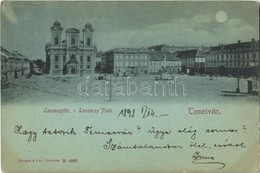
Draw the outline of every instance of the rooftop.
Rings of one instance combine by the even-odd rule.
[[[179,51],[177,55],[178,58],[182,59],[187,58],[196,57],[198,50],[199,49],[195,49],[193,50],[189,50]]]
[[[73,33],[79,33],[80,31],[78,29],[74,28],[70,28],[66,30],[66,32]]]
[[[255,41],[253,38],[252,41],[246,42],[242,42],[238,41],[237,43],[229,44],[218,45],[218,46],[211,47],[211,51],[221,51],[221,48],[223,45],[224,51],[226,50],[227,51],[242,49],[251,49],[252,47],[253,42],[255,44],[255,48],[258,48],[259,50],[259,40]]]
[[[165,51],[150,51],[149,53],[150,57],[150,61],[163,61],[166,56],[166,61],[177,61],[181,59],[177,57],[173,54]]]
[[[112,53],[110,52],[119,53],[148,53],[148,50],[145,48],[117,48],[107,51],[107,53]]]

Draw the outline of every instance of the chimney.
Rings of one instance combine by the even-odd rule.
[[[238,40],[238,43],[240,43],[240,40]]]
[[[256,39],[252,38],[252,42],[255,42],[255,40]]]

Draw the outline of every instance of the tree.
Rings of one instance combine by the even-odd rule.
[[[35,63],[41,70],[44,66],[45,64],[45,62],[44,62],[40,59],[36,59],[38,60],[33,60],[34,65]]]

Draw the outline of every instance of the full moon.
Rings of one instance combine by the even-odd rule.
[[[223,11],[218,11],[215,16],[216,21],[220,23],[224,23],[227,19],[227,14]]]

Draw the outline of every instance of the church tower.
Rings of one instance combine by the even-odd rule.
[[[93,35],[94,29],[93,29],[91,24],[88,23],[84,26],[86,27],[82,30],[83,32],[83,39],[84,47],[93,47]]]
[[[51,28],[51,44],[54,45],[60,45],[62,40],[61,41],[61,36],[63,29],[61,26],[60,22],[57,21],[56,20]]]

